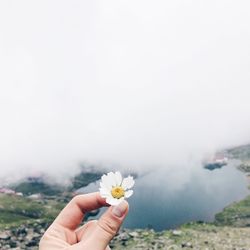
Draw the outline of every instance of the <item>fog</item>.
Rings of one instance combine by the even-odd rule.
[[[117,169],[138,170],[147,170],[155,167],[168,169],[179,168],[178,173],[186,168],[194,166],[206,155],[220,149],[250,142],[250,69],[250,30],[249,1],[212,0],[208,1],[144,1],[53,1],[1,1],[0,8],[0,177],[24,175],[42,171],[52,174],[72,174],[82,161],[102,166],[112,166]]]

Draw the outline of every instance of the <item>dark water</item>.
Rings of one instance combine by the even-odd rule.
[[[132,228],[144,228],[149,227],[158,230],[173,228],[186,222],[199,220],[206,221],[212,221],[216,213],[220,211],[226,206],[234,201],[237,201],[245,197],[248,193],[246,176],[234,167],[234,163],[230,163],[228,166],[212,171],[206,170],[201,167],[193,168],[172,168],[171,170],[157,169],[137,179],[134,189],[134,195],[129,199],[130,211],[123,227]],[[89,185],[81,191],[88,192],[97,191],[99,187],[99,183]]]

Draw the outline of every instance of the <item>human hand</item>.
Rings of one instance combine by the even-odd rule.
[[[108,205],[103,198],[101,198],[98,192],[84,195],[79,195],[73,198],[65,208],[61,212],[45,233],[42,238],[39,245],[39,250],[60,250],[106,250],[110,249],[108,245],[111,240],[117,233],[128,212],[129,205],[126,201],[121,202],[118,206],[112,206],[103,214],[99,220],[93,220],[80,227],[79,226],[83,219],[86,212]]]

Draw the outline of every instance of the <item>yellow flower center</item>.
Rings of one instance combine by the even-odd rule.
[[[117,187],[113,187],[111,191],[112,196],[115,198],[120,199],[122,196],[123,198],[125,194],[125,190],[120,186],[115,186]]]

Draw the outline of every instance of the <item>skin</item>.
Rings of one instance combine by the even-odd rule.
[[[73,198],[69,203],[61,212],[45,233],[42,238],[39,245],[39,250],[57,250],[61,249],[66,250],[109,250],[109,243],[118,231],[128,212],[128,204],[125,200],[119,205],[115,207],[111,206],[106,211],[99,220],[92,220],[80,227],[79,226],[83,219],[86,212],[109,205],[101,198],[99,193],[89,193],[91,194],[79,195]]]

